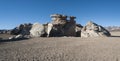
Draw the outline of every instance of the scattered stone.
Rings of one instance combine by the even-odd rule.
[[[21,24],[17,27],[15,27],[15,28],[11,30],[10,34],[17,35],[21,34],[24,35],[29,35],[30,34],[30,30],[32,26],[32,24],[30,23],[26,24]]]
[[[15,39],[25,38],[24,37],[24,36],[20,34],[16,36],[15,35]]]
[[[16,37],[13,36],[9,37],[9,40],[16,39],[14,38]]]
[[[9,40],[21,40],[27,38],[25,34],[25,36],[21,34],[18,35],[9,37]]]

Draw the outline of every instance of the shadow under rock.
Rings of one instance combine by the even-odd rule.
[[[11,39],[2,39],[1,37],[0,42],[0,43],[3,42],[12,42],[17,41],[21,41],[29,39],[30,38],[23,38]]]
[[[120,37],[120,36],[109,36],[112,37]]]

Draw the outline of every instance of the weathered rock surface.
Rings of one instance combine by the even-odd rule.
[[[67,16],[59,14],[54,14],[52,15],[51,16],[52,20],[52,24],[63,24],[64,25],[67,21]]]
[[[84,26],[81,32],[81,37],[100,37],[98,36],[103,37],[111,36],[111,34],[103,27],[97,24],[92,22],[93,21],[89,21],[86,25],[87,26]]]
[[[31,37],[40,37],[45,33],[44,26],[43,25],[38,23],[34,23],[32,26],[31,31],[30,29],[30,33]]]
[[[76,32],[76,37],[81,37],[81,31],[83,27],[81,24],[76,24],[75,30]]]
[[[71,16],[70,15],[70,20],[68,21],[67,22],[64,27],[64,30],[65,36],[76,36],[76,30],[75,32],[76,24],[75,18],[77,17]]]
[[[50,33],[53,27],[53,24],[49,23],[48,22],[47,33],[47,37],[51,36],[50,35]]]
[[[54,24],[49,36],[52,37],[57,37],[64,36],[64,33],[63,28],[61,24]]]
[[[76,23],[74,19],[77,17],[72,16],[68,17],[71,19],[67,19],[68,16],[63,15],[59,14],[53,14],[52,16],[51,14],[52,20],[53,28],[50,35],[53,36],[76,36],[76,30],[75,32],[76,24]]]
[[[30,34],[30,30],[32,26],[33,25],[29,23],[27,24],[21,24],[17,27],[15,27],[12,31],[11,29],[11,34],[18,35],[20,34],[25,35],[29,35]]]

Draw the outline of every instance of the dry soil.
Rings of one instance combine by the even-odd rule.
[[[112,32],[113,37],[100,37],[88,38],[72,37],[58,37],[42,38],[35,38],[24,40],[14,41],[0,42],[0,61],[120,61],[120,32]],[[1,34],[0,36],[2,36]]]

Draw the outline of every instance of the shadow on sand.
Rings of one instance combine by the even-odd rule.
[[[120,36],[109,36],[112,37],[120,37]]]
[[[0,37],[0,43],[5,42],[12,42],[17,41],[21,41],[29,39],[30,38],[24,38],[12,39],[1,39]]]

